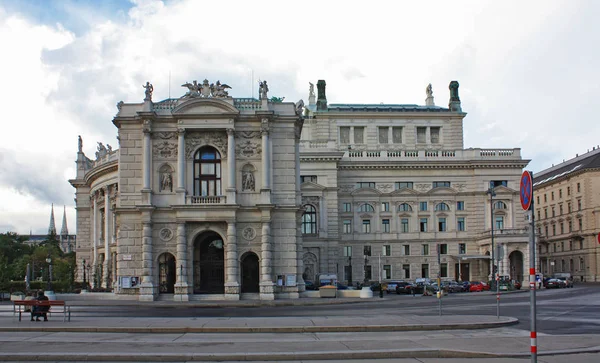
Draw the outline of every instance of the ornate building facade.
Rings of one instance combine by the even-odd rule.
[[[444,279],[469,280],[488,280],[491,276],[490,257],[501,252],[497,268],[500,274],[522,281],[529,262],[528,241],[528,227],[519,200],[519,182],[522,171],[529,161],[521,159],[520,149],[493,149],[463,148],[463,122],[466,115],[462,110],[456,80],[450,83],[450,96],[448,108],[435,106],[431,84],[427,87],[425,105],[387,104],[327,104],[325,81],[318,81],[318,96],[310,83],[310,92],[300,147],[302,201],[306,211],[302,223],[305,278],[320,273],[337,273],[346,283],[395,279],[435,278],[439,274]],[[440,263],[437,258],[438,247],[440,252]]]
[[[79,277],[86,271],[95,286],[110,288],[117,294],[137,295],[140,300],[155,300],[162,294],[177,301],[211,297],[237,299],[245,293],[259,299],[294,298],[303,290],[300,222],[299,157],[299,141],[303,119],[295,103],[270,102],[266,82],[261,85],[260,99],[234,99],[227,94],[229,86],[219,83],[211,84],[206,80],[202,83],[185,83],[188,91],[182,98],[153,103],[152,84],[146,83],[146,96],[143,103],[119,103],[113,122],[118,131],[119,150],[99,143],[94,161],[83,154],[81,137],[77,159],[77,177],[69,182],[76,188]]]
[[[539,266],[542,273],[549,276],[559,273],[569,273],[577,281],[598,281],[600,276],[600,242],[598,238],[600,230],[600,154],[600,147],[567,161],[534,174],[535,218],[538,240]]]

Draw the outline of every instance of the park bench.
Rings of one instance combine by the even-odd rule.
[[[45,306],[50,307],[46,314],[59,313],[61,310],[52,311],[51,307],[57,307],[62,306],[63,322],[68,321],[70,322],[70,307],[65,304],[65,301],[55,300],[14,300],[13,303],[13,317],[18,313],[18,320],[21,321],[23,313],[28,313],[33,310],[34,307]],[[29,307],[29,310],[27,311],[26,307]]]

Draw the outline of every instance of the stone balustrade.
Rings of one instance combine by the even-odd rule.
[[[235,98],[234,101],[234,107],[238,108],[239,109],[261,109],[262,107],[262,102],[253,98]]]
[[[198,204],[226,204],[226,196],[187,196],[187,203],[185,204],[193,204],[191,205]]]
[[[115,150],[113,151],[108,153],[104,156],[92,162],[91,167],[91,168],[95,168],[102,165],[110,162],[117,161],[119,158],[119,150]]]

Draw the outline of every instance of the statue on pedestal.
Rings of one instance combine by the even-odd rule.
[[[154,85],[150,84],[147,80],[146,85],[143,85],[143,88],[145,88],[145,96],[144,101],[152,101],[153,86]]]
[[[268,91],[269,91],[266,79],[265,81],[259,81],[259,99],[262,99],[267,100],[268,98]]]

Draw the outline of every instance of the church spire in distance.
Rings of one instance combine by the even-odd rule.
[[[48,235],[56,234],[56,229],[54,215],[53,205],[52,203],[51,211],[50,222],[48,230]]]
[[[66,213],[66,206],[64,206],[63,218],[61,230],[60,235],[63,236],[67,236],[68,234],[67,222]]]

